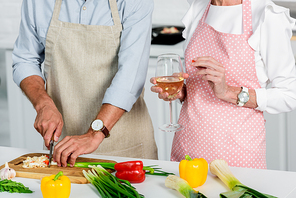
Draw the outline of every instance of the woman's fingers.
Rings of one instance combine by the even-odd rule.
[[[189,74],[187,73],[183,73],[182,76],[185,80],[186,79],[189,77]]]
[[[203,69],[208,68],[213,70],[217,70],[218,71],[223,72],[224,68],[224,66],[212,57],[208,57],[208,56],[206,57],[201,57],[195,58],[191,64],[192,66]]]
[[[153,77],[151,79],[150,77],[150,82],[155,85],[156,83],[156,79],[157,78]]]
[[[152,86],[151,89],[152,92],[158,93],[162,93],[162,89],[161,88],[156,86]]]

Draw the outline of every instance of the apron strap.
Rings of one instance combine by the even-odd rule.
[[[203,22],[205,22],[205,20],[209,10],[211,4],[211,0],[209,0],[209,2],[202,17],[200,20]]]
[[[252,29],[252,16],[251,1],[249,0],[243,0],[243,6],[242,4],[243,8],[243,30],[244,30],[243,34],[246,35],[247,35],[251,36],[253,32]]]
[[[58,21],[59,16],[62,2],[62,0],[56,0],[55,3],[54,9],[52,17],[52,20],[50,21],[57,23]]]
[[[122,28],[122,27],[120,19],[118,10],[117,5],[117,4],[116,0],[109,0],[109,3],[110,7],[113,20],[115,26],[120,27],[121,30]]]

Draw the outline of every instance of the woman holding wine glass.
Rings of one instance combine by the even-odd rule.
[[[266,161],[265,121],[263,115],[264,111],[273,114],[288,112],[296,108],[296,77],[295,62],[290,42],[292,34],[292,28],[295,24],[295,20],[289,16],[289,10],[276,5],[270,0],[187,0],[191,5],[183,20],[185,27],[183,34],[185,41],[185,54],[184,52],[186,70],[188,74],[183,74],[186,81],[181,91],[172,98],[156,84],[156,77],[150,80],[154,85],[151,90],[157,93],[160,99],[169,100],[179,99],[183,103],[178,123],[184,127],[175,133],[172,147],[171,160],[176,161],[183,160],[186,154],[196,158],[204,158],[209,162],[215,159],[224,159],[231,166],[266,169]]]
[[[170,53],[169,54],[165,54],[158,56],[157,61],[157,63],[155,75],[155,82],[157,86],[160,90],[163,90],[166,95],[167,101],[169,101],[170,109],[170,123],[159,127],[160,130],[166,132],[174,132],[179,131],[183,129],[183,126],[179,124],[174,124],[172,121],[172,105],[171,101],[176,97],[177,97],[179,93],[182,93],[182,89],[184,84],[184,78],[188,77],[188,75],[183,73],[183,67],[181,59],[179,55]]]

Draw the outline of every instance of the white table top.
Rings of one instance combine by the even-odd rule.
[[[236,177],[244,184],[261,192],[282,198],[296,198],[296,172],[292,172],[268,170],[249,169],[243,168],[230,167],[231,170]],[[166,177],[162,176],[155,176],[147,175],[145,182],[138,184],[133,184],[139,193],[143,194],[147,198],[175,198],[182,197],[178,192],[165,187],[164,183]],[[206,183],[197,189],[209,198],[218,198],[220,193],[228,190],[226,186],[216,177],[209,173]],[[14,181],[22,182],[26,186],[33,190],[34,194],[12,194],[5,192],[1,193],[1,198],[14,198],[23,197],[38,198],[43,197],[40,188],[40,180],[15,177]],[[1,165],[27,153],[43,152],[48,153],[48,151],[40,151],[0,146],[0,165]],[[90,184],[72,184],[71,193],[70,198],[79,198],[87,196],[89,198],[95,198],[99,196],[97,190]],[[179,176],[177,162],[141,159],[145,165],[158,165],[165,171],[174,173]],[[114,160],[118,162],[132,160],[136,160],[133,158],[129,158],[95,155],[83,155],[86,157]]]

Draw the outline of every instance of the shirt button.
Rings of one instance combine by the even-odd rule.
[[[84,5],[83,10],[86,10],[86,7]]]

